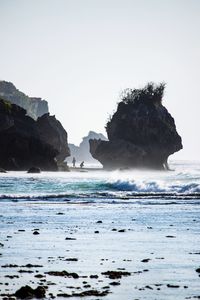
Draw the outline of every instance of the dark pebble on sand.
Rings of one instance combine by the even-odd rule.
[[[130,272],[122,271],[108,271],[106,272],[102,272],[101,274],[106,276],[110,278],[108,279],[119,279],[123,277],[121,276],[130,276],[131,274]]]
[[[89,296],[100,297],[105,296],[110,292],[106,290],[101,292],[96,290],[86,290],[88,291],[84,291],[79,293],[68,294],[64,293],[57,294],[57,297],[65,297],[63,298],[72,297],[85,297]]]
[[[117,282],[116,281],[108,283],[113,286],[117,286],[120,285],[120,282]]]
[[[141,262],[146,263],[148,263],[151,259],[148,258],[146,259],[141,260]]]
[[[14,279],[15,278],[19,278],[19,276],[17,275],[5,275],[5,278]]]
[[[63,260],[65,261],[78,261],[78,258],[67,258],[65,259]]]
[[[38,235],[41,234],[37,231],[34,231],[33,234],[34,235]]]
[[[90,288],[92,286],[88,284],[87,284],[82,287],[86,288]]]
[[[197,271],[195,272],[200,273],[200,267],[195,270]]]
[[[30,268],[43,267],[43,265],[39,265],[35,264],[35,265],[28,263],[30,264],[27,264],[20,267],[23,267]]]
[[[36,274],[34,277],[38,278],[42,278],[46,276],[41,274]]]
[[[5,265],[0,266],[3,268],[15,268],[20,267],[18,265],[14,264],[7,264]]]
[[[73,279],[78,279],[79,277],[79,275],[78,274],[73,272],[71,273],[70,273],[66,271],[51,271],[44,273],[50,275],[55,276],[70,277],[75,278]]]
[[[97,279],[98,277],[98,275],[90,275],[90,278],[93,279]]]
[[[151,289],[152,290],[154,289],[150,286],[148,285],[144,287],[147,289]]]
[[[22,273],[33,273],[33,271],[29,270],[20,270],[17,272]]]
[[[167,284],[167,287],[170,288],[179,288],[180,286],[179,285]]]
[[[39,286],[35,289],[31,288],[31,287],[27,285],[20,288],[20,289],[15,292],[15,296],[18,298],[23,299],[29,298],[27,299],[36,298],[44,298],[45,296],[46,291],[44,287],[40,286]]]

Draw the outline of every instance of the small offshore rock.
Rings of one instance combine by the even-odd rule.
[[[38,167],[33,167],[29,168],[30,169],[26,172],[29,173],[41,173],[41,169]]]

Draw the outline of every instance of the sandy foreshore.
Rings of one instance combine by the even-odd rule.
[[[199,206],[165,205],[158,205],[150,206],[134,204],[95,204],[87,203],[79,204],[39,202],[0,202],[0,228],[0,289],[1,299],[9,299],[20,287],[28,285],[34,289],[39,286],[45,287],[46,298],[64,299],[69,296],[75,299],[101,299],[129,300],[140,299],[192,299],[200,295],[199,286],[199,274],[196,270],[200,265]]]

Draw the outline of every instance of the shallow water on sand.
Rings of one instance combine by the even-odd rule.
[[[47,286],[46,298],[50,298],[49,292],[61,300],[65,298],[56,296],[61,293],[73,294],[94,289],[100,292],[105,291],[109,292],[107,296],[86,296],[85,299],[122,299],[126,300],[141,299],[192,299],[200,294],[199,286],[200,279],[196,270],[200,265],[200,197],[199,193],[200,179],[200,164],[181,162],[172,164],[177,169],[172,172],[144,172],[140,171],[124,172],[116,172],[58,173],[27,174],[23,172],[11,172],[0,175],[0,255],[0,294],[7,293],[12,294],[20,287],[27,284],[33,287],[40,285]],[[121,270],[130,272],[130,276],[124,276],[120,279],[109,279],[101,272]],[[63,270],[70,272],[75,272],[79,275],[78,279],[67,277],[49,275],[44,272]],[[96,275],[99,277],[91,279],[90,275]],[[34,276],[39,274],[45,277],[39,278]],[[119,282],[116,286],[109,283],[113,282]],[[39,235],[34,235],[33,231],[38,231]],[[78,260],[66,260],[70,258],[75,258]],[[14,263],[15,267],[7,266]],[[32,268],[26,265],[33,264]],[[14,275],[19,277],[9,278]],[[72,299],[80,299],[79,296]]]

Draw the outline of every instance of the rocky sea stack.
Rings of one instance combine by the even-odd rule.
[[[6,170],[27,170],[33,167],[41,168],[41,170],[54,171],[58,170],[58,163],[62,162],[66,156],[70,156],[67,140],[67,134],[60,122],[56,120],[54,116],[45,115],[36,121],[29,117],[24,109],[3,99],[0,99],[0,140],[1,144],[0,151],[0,167]]]
[[[168,169],[167,160],[170,155],[182,149],[182,144],[181,137],[177,134],[175,123],[173,118],[167,110],[162,104],[162,100],[165,84],[163,83],[156,85],[153,83],[149,83],[142,89],[129,89],[125,91],[122,96],[122,100],[118,104],[117,110],[110,119],[106,125],[106,129],[109,141],[105,141],[94,139],[90,139],[90,152],[95,159],[99,160],[105,169],[130,168],[137,168]]]

